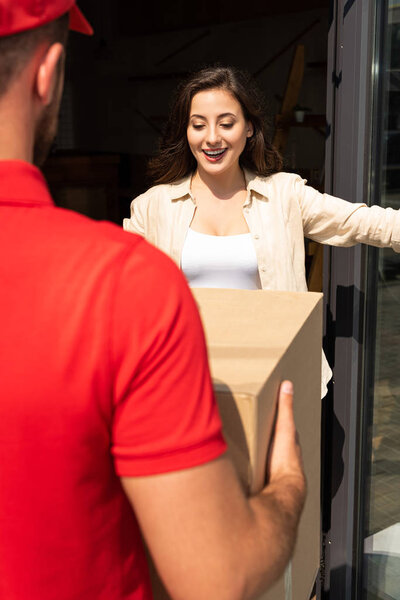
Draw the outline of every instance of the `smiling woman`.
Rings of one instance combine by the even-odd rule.
[[[199,233],[222,236],[248,233],[249,229],[243,215],[242,207],[246,198],[246,188],[244,176],[239,164],[239,160],[249,138],[252,136],[254,129],[251,122],[245,119],[240,103],[228,91],[221,89],[213,89],[199,92],[192,98],[187,135],[188,144],[197,164],[197,168],[191,182],[191,189],[196,201],[196,210],[190,227]]]
[[[194,74],[178,88],[158,155],[150,163],[150,172],[156,185],[131,203],[131,219],[124,219],[124,229],[142,235],[172,257],[184,272],[191,286],[298,291],[307,291],[305,271],[304,236],[319,242],[337,246],[350,246],[360,242],[400,250],[400,211],[350,202],[321,193],[307,185],[297,174],[280,172],[281,158],[268,140],[260,97],[253,81],[241,72],[229,67],[211,67]],[[323,395],[332,372],[323,360],[322,389]]]

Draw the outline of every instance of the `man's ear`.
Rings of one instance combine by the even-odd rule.
[[[60,43],[55,43],[50,46],[42,57],[36,74],[36,92],[42,104],[46,106],[51,103],[56,85],[58,80],[58,66],[60,62],[64,60],[64,46]]]

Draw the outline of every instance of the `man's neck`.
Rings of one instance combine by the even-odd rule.
[[[31,163],[33,159],[33,145],[34,135],[32,123],[30,116],[24,106],[19,105],[10,98],[0,100],[0,160],[23,160]]]

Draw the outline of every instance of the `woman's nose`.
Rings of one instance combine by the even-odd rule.
[[[214,145],[218,143],[219,139],[219,135],[218,131],[216,127],[209,127],[207,133],[207,141],[210,145]]]

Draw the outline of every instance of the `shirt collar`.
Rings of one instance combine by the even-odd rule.
[[[256,175],[251,171],[247,169],[244,169],[245,180],[246,182],[246,187],[248,191],[253,191],[267,199],[266,189],[268,185],[266,177],[261,177]]]
[[[50,205],[54,204],[47,186],[45,179],[39,169],[30,163],[20,160],[0,160],[0,205],[29,206]]]
[[[178,200],[187,196],[191,197],[193,201],[191,194],[191,181],[192,175],[190,175],[175,183],[169,185],[169,195],[171,200]]]
[[[186,197],[189,197],[193,200],[191,193],[191,174],[185,178],[175,183],[169,185],[169,196],[171,201],[182,199]],[[244,169],[244,175],[248,192],[253,191],[266,198],[266,187],[267,187],[265,178],[257,176],[251,171],[247,169]],[[245,203],[246,206],[250,201],[249,199]]]

